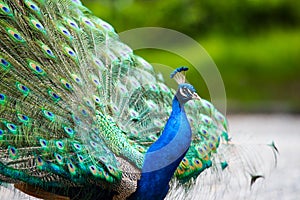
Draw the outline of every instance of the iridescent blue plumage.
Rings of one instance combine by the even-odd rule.
[[[137,190],[132,199],[147,200],[158,199],[156,200],[164,199],[169,189],[169,182],[173,175],[176,169],[184,156],[190,144],[191,140],[191,132],[189,124],[185,114],[184,109],[179,103],[176,97],[173,102],[172,113],[161,136],[148,150],[145,157],[144,165],[142,171],[141,179],[138,183]],[[179,132],[181,126],[185,126],[185,132]],[[175,149],[174,147],[175,145],[182,148],[180,149]],[[165,146],[168,149],[164,149]]]
[[[177,68],[170,74],[170,78],[172,78],[179,72],[186,71],[189,69],[187,67],[183,66],[178,68]]]
[[[168,192],[169,188],[169,183],[174,174],[175,171],[184,157],[191,143],[192,133],[190,125],[183,105],[190,100],[195,99],[201,100],[200,99],[192,85],[185,83],[181,83],[178,88],[178,90],[172,102],[172,111],[170,116],[161,135],[156,142],[151,145],[146,153],[142,171],[141,178],[138,182],[137,189],[135,193],[129,198],[136,200],[151,200],[153,199],[160,200],[164,199]],[[187,68],[178,68],[170,75],[173,77],[182,71],[187,71]]]

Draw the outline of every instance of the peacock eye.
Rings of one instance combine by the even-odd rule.
[[[4,100],[5,99],[5,95],[1,94],[0,95],[0,100]]]
[[[2,59],[0,59],[2,64],[6,66],[8,65],[8,62],[6,60]]]
[[[11,11],[6,7],[2,7],[2,9],[3,11],[8,13],[9,12]]]
[[[37,7],[34,5],[30,5],[30,6],[33,10],[37,10]]]

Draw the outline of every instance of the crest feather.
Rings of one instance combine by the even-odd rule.
[[[189,70],[187,69],[189,68],[184,66],[182,67],[176,68],[170,75],[171,79],[172,78],[179,84],[185,83],[186,78],[185,75],[185,71]]]

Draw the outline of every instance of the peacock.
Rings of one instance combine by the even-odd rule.
[[[177,90],[168,87],[162,77],[154,71],[153,67],[142,58],[134,54],[130,48],[119,40],[118,35],[110,24],[98,18],[78,0],[0,0],[0,162],[0,182],[14,183],[16,188],[38,198],[53,199],[164,199],[168,193],[170,181],[176,179],[181,184],[188,184],[207,169],[212,168],[225,171],[228,166],[227,160],[217,159],[222,157],[221,146],[230,145],[227,120],[210,102],[198,96],[194,87],[185,80],[186,67],[179,67],[170,75],[178,84]]]

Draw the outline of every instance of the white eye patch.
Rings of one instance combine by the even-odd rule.
[[[186,88],[180,88],[179,90],[180,94],[184,97],[187,97],[186,90]]]
[[[187,91],[190,95],[191,97],[193,93],[191,90],[187,89]]]

